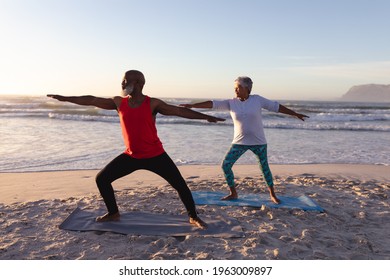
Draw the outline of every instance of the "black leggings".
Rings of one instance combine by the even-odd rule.
[[[165,151],[163,154],[149,159],[136,159],[126,154],[122,154],[114,159],[96,175],[96,183],[110,215],[118,212],[118,209],[113,188],[111,183],[116,180],[129,174],[137,170],[143,169],[148,170],[157,174],[166,180],[178,193],[180,198],[184,204],[189,216],[193,218],[197,217],[195,205],[191,192],[177,167],[168,155]]]

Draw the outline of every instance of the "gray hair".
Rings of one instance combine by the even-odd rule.
[[[253,82],[252,82],[251,78],[250,78],[246,76],[240,76],[234,81],[238,83],[243,87],[244,87],[248,88],[249,92],[250,93],[252,89]]]

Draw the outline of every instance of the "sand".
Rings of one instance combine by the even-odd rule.
[[[96,232],[75,232],[62,230],[57,227],[77,206],[88,209],[103,209],[104,205],[95,185],[94,178],[98,171],[94,170],[18,173],[0,173],[0,260],[74,260],[78,259],[91,260],[121,259],[153,260],[207,260],[211,259],[224,260],[317,260],[390,260],[390,210],[389,206],[390,184],[390,167],[370,165],[321,165],[271,165],[275,180],[276,194],[292,196],[308,195],[325,209],[325,213],[283,209],[241,207],[197,206],[200,215],[233,217],[239,220],[246,236],[242,238],[222,238],[195,236],[172,237],[127,235]],[[184,214],[184,208],[174,190],[158,176],[146,171],[138,171],[115,182],[114,186],[120,210],[172,214]],[[228,191],[219,166],[200,165],[179,167],[191,190]],[[266,188],[256,165],[236,165],[234,169],[239,193],[266,193]]]

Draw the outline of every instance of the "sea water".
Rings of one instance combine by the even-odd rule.
[[[124,147],[117,112],[60,102],[43,96],[37,97],[8,97],[0,96],[0,172],[14,172],[89,169],[101,169],[112,159],[124,151]],[[298,112],[308,115],[310,118],[303,122],[296,118],[278,113],[274,113],[263,110],[264,127],[268,143],[268,155],[270,164],[297,164],[342,163],[390,165],[390,103],[360,103],[313,101],[280,101],[280,103]],[[233,133],[233,124],[228,112],[198,109],[204,113],[224,118],[226,122],[212,123],[202,120],[195,120],[157,115],[157,130],[165,149],[177,165],[202,164],[220,164],[231,144]],[[249,150],[236,164],[257,164],[255,156]],[[195,99],[177,99],[161,98],[166,102],[174,105],[200,101]]]

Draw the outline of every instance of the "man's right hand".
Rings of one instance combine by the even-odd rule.
[[[55,99],[59,101],[65,101],[65,100],[64,96],[51,94],[47,94],[47,98],[48,97]]]

